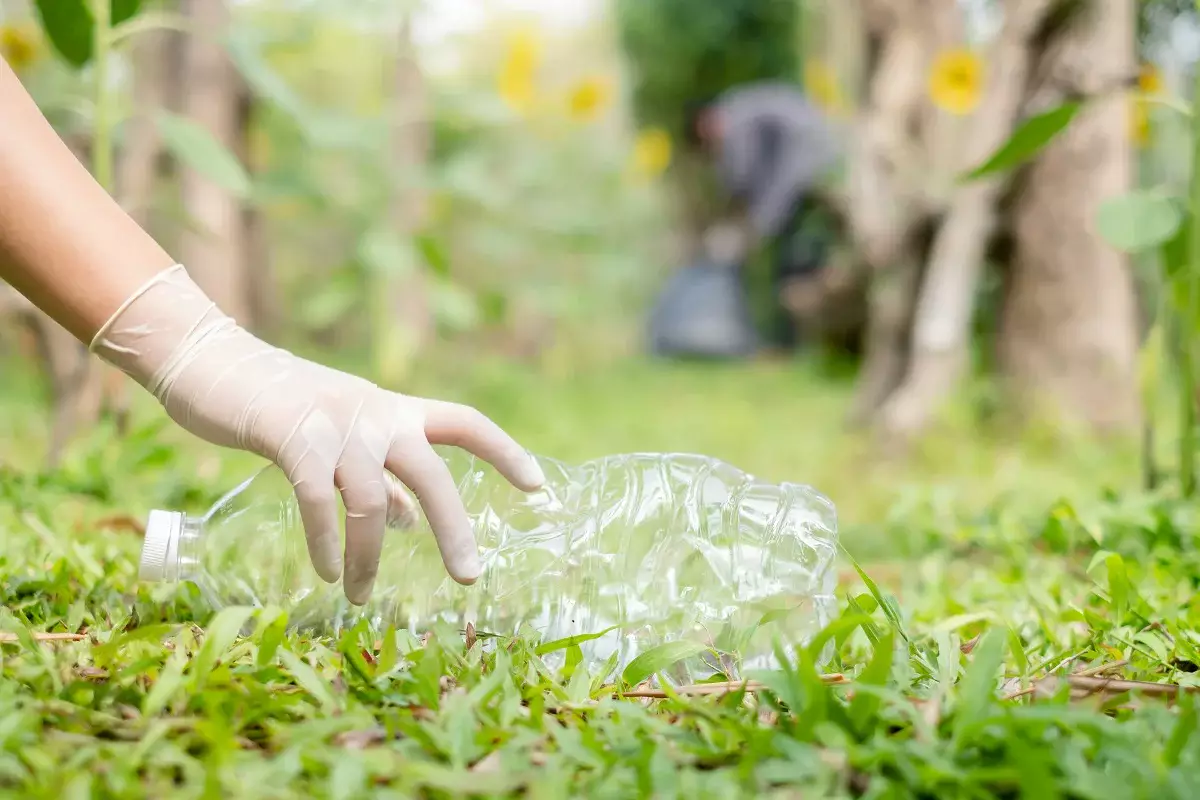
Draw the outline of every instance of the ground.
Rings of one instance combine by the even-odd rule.
[[[21,797],[358,797],[370,790],[385,796],[565,796],[1172,797],[1200,797],[1200,745],[1191,695],[1200,654],[1196,509],[1170,496],[1142,493],[1136,451],[1117,444],[1085,444],[1048,436],[1012,437],[998,422],[978,419],[988,397],[978,393],[908,460],[880,452],[839,425],[852,387],[830,366],[778,362],[741,367],[671,366],[635,361],[585,371],[534,372],[507,364],[479,365],[465,382],[428,378],[420,391],[477,404],[535,451],[569,461],[629,450],[689,450],[716,455],[770,480],[810,482],[837,502],[845,548],[839,593],[841,617],[827,633],[838,651],[831,663],[801,657],[795,670],[758,677],[758,684],[705,696],[621,699],[622,676],[552,670],[537,654],[536,638],[497,642],[444,629],[423,642],[402,634],[354,630],[335,640],[285,633],[275,612],[234,609],[215,616],[190,594],[136,584],[137,524],[151,506],[199,509],[259,463],[251,457],[212,449],[173,429],[150,404],[138,403],[133,434],[119,444],[106,426],[83,439],[57,474],[38,472],[43,419],[34,381],[9,370],[0,402],[0,790]]]

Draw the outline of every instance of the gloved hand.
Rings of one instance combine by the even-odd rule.
[[[394,474],[417,495],[434,533],[448,573],[459,583],[474,583],[481,571],[476,543],[455,482],[431,444],[459,445],[492,464],[513,484],[526,492],[539,488],[546,479],[533,457],[480,412],[466,406],[405,396],[381,389],[366,380],[309,362],[259,340],[225,316],[178,265],[158,275],[122,305],[91,342],[92,352],[126,372],[156,397],[176,423],[213,444],[251,451],[278,464],[294,486],[312,563],[322,579],[334,583],[344,572],[344,594],[355,605],[368,601],[378,568],[386,517],[413,505],[387,473]],[[345,554],[341,552],[336,491],[340,491],[346,510]]]
[[[714,225],[705,232],[703,239],[703,245],[706,256],[716,264],[724,266],[731,266],[740,264],[744,259],[748,251],[750,243],[749,237],[744,227],[733,223],[723,222]]]

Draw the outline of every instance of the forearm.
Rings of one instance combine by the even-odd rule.
[[[51,127],[8,65],[0,58],[0,276],[84,343],[89,341],[128,297],[174,260],[104,191]]]

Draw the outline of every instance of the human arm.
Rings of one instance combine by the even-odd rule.
[[[276,463],[293,483],[315,570],[330,583],[343,576],[347,598],[360,605],[368,599],[375,579],[388,509],[408,500],[388,474],[394,475],[419,498],[451,576],[463,584],[475,581],[481,569],[471,527],[450,472],[430,445],[459,445],[488,461],[520,489],[534,490],[545,480],[533,457],[491,421],[470,407],[390,393],[363,379],[315,364],[259,340],[221,312],[181,267],[106,194],[62,143],[10,69],[0,59],[0,276],[89,346],[95,354],[123,370],[158,399],[175,422],[210,443],[252,451]],[[347,511],[343,549],[337,517],[339,492]]]
[[[126,299],[157,273],[173,264],[173,260],[98,184],[52,128],[7,63],[0,59],[0,277],[86,344]]]

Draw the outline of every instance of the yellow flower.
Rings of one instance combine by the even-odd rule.
[[[1154,63],[1146,62],[1140,66],[1137,88],[1130,99],[1130,110],[1129,133],[1131,141],[1139,148],[1144,148],[1150,144],[1152,136],[1152,124],[1150,110],[1151,103],[1149,99],[1161,95],[1164,89],[1161,72]]]
[[[977,106],[982,95],[983,67],[982,61],[974,52],[964,49],[957,49],[944,52],[938,55],[933,64],[930,72],[928,89],[931,98],[938,107],[952,114],[963,115],[971,113]]]
[[[1145,95],[1154,96],[1161,94],[1163,90],[1163,82],[1161,73],[1155,64],[1147,62],[1142,64],[1139,71],[1138,87],[1139,92]]]
[[[820,60],[810,59],[804,64],[804,85],[807,93],[816,105],[829,113],[836,113],[844,110],[844,100],[836,73],[828,63]]]
[[[528,113],[537,100],[536,75],[541,58],[541,43],[533,30],[528,29],[519,31],[510,37],[504,59],[498,77],[498,90],[501,97],[514,109],[523,113]]]
[[[568,113],[574,119],[582,121],[590,121],[596,119],[608,107],[612,93],[610,83],[604,78],[600,76],[592,76],[583,79],[570,90],[568,98]]]
[[[632,164],[635,173],[641,177],[652,178],[662,174],[670,165],[672,157],[672,143],[669,135],[661,129],[649,129],[639,133],[634,141]]]
[[[15,72],[20,73],[39,58],[39,43],[37,35],[32,26],[24,26],[2,25],[0,29],[0,54]]]

